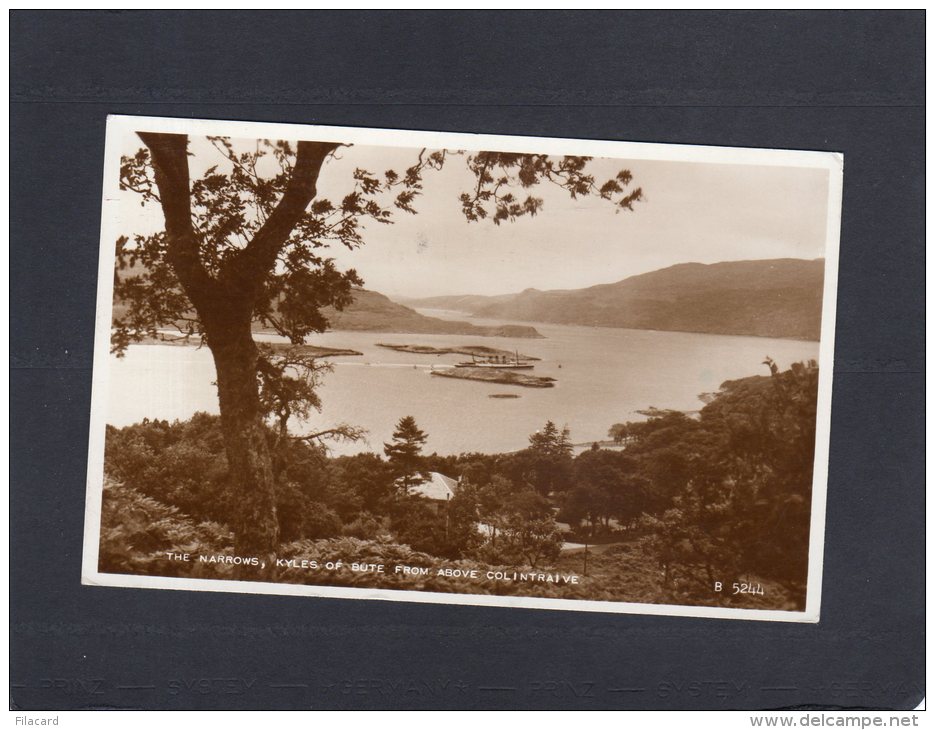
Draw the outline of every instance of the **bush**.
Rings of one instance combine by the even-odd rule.
[[[213,522],[196,522],[176,508],[168,506],[125,485],[105,479],[102,501],[101,535],[99,557],[99,571],[106,573],[121,573],[147,575],[202,577],[224,577],[226,571],[218,572],[216,564],[203,564],[169,560],[166,552],[196,554],[231,554],[233,535],[223,526]]]
[[[105,450],[105,470],[114,481],[133,485],[133,489],[164,504],[175,506],[194,519],[231,524],[234,520],[233,510],[237,502],[228,486],[226,457],[217,417],[197,412],[189,421],[172,423],[145,419],[142,423],[119,429],[108,427]]]
[[[228,470],[219,417],[197,412],[190,420],[182,422],[145,421],[122,429],[108,427],[105,451],[105,472],[116,482],[132,485],[136,492],[178,509],[195,521],[208,521],[229,525],[236,523],[236,510],[240,499],[231,490],[227,475]],[[332,500],[334,491],[327,482],[328,462],[319,449],[297,442],[290,442],[281,448],[276,454],[277,506],[280,521],[281,539],[285,542],[303,538],[320,539],[341,534],[342,520],[329,501],[337,501],[347,509],[348,499]],[[355,509],[352,495],[351,512]]]
[[[385,536],[387,531],[383,521],[369,513],[365,512],[357,516],[354,520],[347,524],[342,528],[341,535],[349,537],[354,537],[362,539],[375,539],[381,536]]]

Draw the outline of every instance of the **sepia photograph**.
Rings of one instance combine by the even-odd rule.
[[[85,585],[236,592],[784,621],[819,621],[843,157],[835,153],[120,116],[107,124],[83,571]]]

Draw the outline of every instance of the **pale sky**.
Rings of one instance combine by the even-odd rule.
[[[393,226],[370,224],[365,231],[366,245],[352,252],[338,247],[330,251],[341,269],[356,268],[368,288],[396,297],[420,297],[450,294],[502,294],[529,289],[571,289],[612,282],[679,263],[790,257],[812,259],[824,256],[827,217],[828,173],[825,169],[637,160],[593,160],[589,168],[599,184],[623,168],[630,169],[645,198],[630,211],[615,213],[613,205],[594,196],[572,200],[565,191],[547,183],[517,194],[544,198],[544,209],[538,216],[496,226],[489,222],[468,223],[460,212],[459,194],[472,188],[473,177],[460,157],[450,157],[442,171],[426,171],[423,194],[415,200],[416,216],[397,210]],[[318,184],[319,196],[339,201],[352,187],[351,173],[358,166],[377,174],[391,168],[400,173],[417,159],[418,149],[357,146],[343,149],[323,168]],[[142,209],[133,193],[123,193],[127,198],[120,211],[128,232],[144,232],[163,224],[158,208]],[[192,138],[192,176],[220,160],[206,141]],[[135,137],[125,141],[128,153],[141,146]]]

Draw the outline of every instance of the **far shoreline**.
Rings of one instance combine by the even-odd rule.
[[[457,322],[466,318],[485,324],[499,323],[505,325],[542,325],[560,327],[583,328],[598,330],[612,330],[644,332],[691,334],[726,337],[753,338],[761,340],[775,340],[797,342],[807,342],[820,344],[820,339],[805,337],[779,337],[767,335],[748,333],[715,332],[694,330],[676,329],[661,329],[641,327],[621,327],[612,325],[596,324],[582,324],[555,322],[540,320],[500,320],[475,317],[471,312],[456,310],[422,308],[415,310],[421,313],[432,313],[435,317],[442,313],[457,317]]]

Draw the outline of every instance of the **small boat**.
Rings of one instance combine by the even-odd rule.
[[[485,356],[479,360],[476,356],[472,355],[472,361],[457,363],[454,367],[461,368],[473,368],[507,370],[533,369],[534,365],[531,361],[519,359],[518,350],[511,359],[505,355],[495,355]]]

